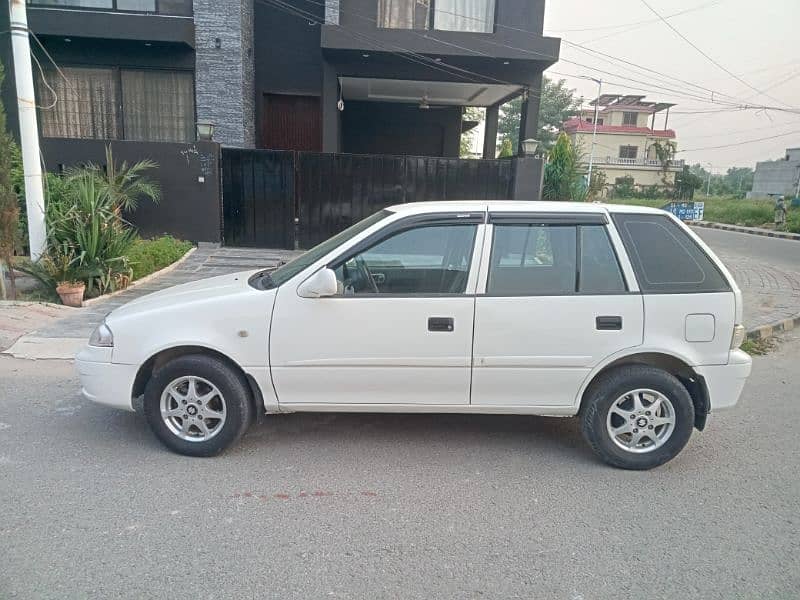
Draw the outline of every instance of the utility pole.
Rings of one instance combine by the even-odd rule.
[[[593,130],[589,161],[587,186],[591,186],[591,181],[593,169],[593,164],[599,113],[599,102],[602,91],[602,80],[589,77],[581,77],[594,82],[598,84],[598,95],[595,104],[595,108],[593,124]]]
[[[709,169],[707,179],[707,186],[706,197],[709,197],[710,193],[710,185],[711,177],[713,169],[713,165],[711,163],[707,163],[709,167]]]
[[[30,51],[30,45],[25,0],[9,0],[10,27],[19,117],[21,150],[23,163],[29,241],[31,257],[35,261],[44,253],[46,245],[45,211],[37,120]]]

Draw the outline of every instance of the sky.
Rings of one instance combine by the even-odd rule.
[[[563,79],[588,101],[597,96],[597,84],[578,77],[585,76],[604,79],[603,93],[646,94],[646,101],[673,102],[668,127],[675,130],[680,157],[693,164],[699,162],[719,174],[732,166],[755,166],[755,162],[783,157],[786,148],[800,146],[800,0],[604,0],[546,0],[545,33],[657,72],[642,71],[561,42],[561,61],[546,71],[549,78]],[[684,40],[647,8],[645,2],[663,16],[688,11],[667,19],[670,24],[722,67],[716,65]],[[733,110],[730,103],[797,108],[795,114],[773,110]],[[656,128],[663,128],[664,114],[656,116]],[[750,141],[773,136],[774,140]],[[640,80],[634,83],[619,76]],[[615,74],[598,73],[598,68]],[[705,91],[688,84],[702,85]]]

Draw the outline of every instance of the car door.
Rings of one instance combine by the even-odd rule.
[[[625,278],[611,237],[619,243],[617,233],[609,228],[605,213],[523,214],[491,213],[485,251],[486,268],[482,270],[476,301],[472,394],[472,405],[554,407],[554,414],[574,404],[578,389],[593,367],[606,357],[624,348],[641,345],[643,335],[643,304],[632,277]]]
[[[279,287],[271,328],[270,357],[273,381],[280,404],[359,405],[456,405],[469,403],[470,375],[475,286],[484,230],[485,213],[453,215],[420,215],[395,221],[327,264],[335,272],[339,292],[333,297],[300,298],[296,286]]]

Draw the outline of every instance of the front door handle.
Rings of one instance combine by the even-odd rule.
[[[454,331],[454,319],[450,317],[428,317],[428,330],[432,332],[450,332]]]
[[[622,316],[596,316],[596,330],[622,330]]]

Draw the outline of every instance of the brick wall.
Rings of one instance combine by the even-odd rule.
[[[255,142],[253,30],[253,0],[194,0],[194,7],[196,51],[196,93],[197,117],[199,121],[212,121],[215,125],[214,140],[226,146],[252,148]]]

